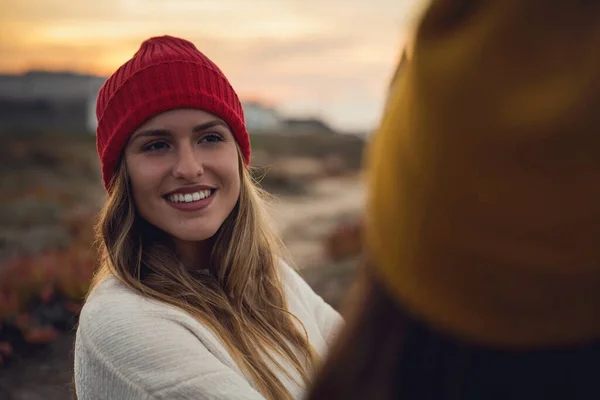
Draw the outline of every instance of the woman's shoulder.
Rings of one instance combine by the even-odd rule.
[[[81,312],[80,318],[84,321],[88,318],[98,316],[105,314],[128,314],[129,312],[144,316],[148,311],[156,311],[165,309],[166,305],[149,298],[129,287],[114,276],[108,276],[102,281],[90,292]]]
[[[159,320],[181,320],[189,317],[182,311],[170,305],[148,297],[134,290],[113,276],[109,276],[97,285],[90,293],[80,313],[78,325],[78,334],[85,334],[89,340],[96,341],[96,339],[109,339],[113,336],[121,338],[131,333],[135,335],[153,325]]]
[[[314,309],[326,305],[324,301],[313,289],[302,276],[300,272],[286,261],[282,260],[279,267],[280,279],[287,299],[291,306],[294,302],[300,302],[304,308],[312,313]]]
[[[151,299],[131,289],[112,276],[99,284],[90,294],[81,314],[76,336],[74,364],[76,383],[84,399],[113,398],[180,398],[182,392],[188,398],[194,398],[203,393],[208,393],[207,398],[222,398],[216,395],[223,391],[223,385],[230,385],[232,391],[253,390],[243,381],[234,362],[208,328],[183,311],[160,301]]]
[[[290,309],[303,323],[308,330],[310,330],[306,324],[310,321],[314,322],[322,338],[328,343],[332,341],[335,334],[339,328],[343,325],[343,320],[339,313],[318,294],[305,280],[298,271],[285,261],[282,261],[280,269],[281,279],[286,292],[286,295]]]
[[[278,265],[278,271],[281,282],[285,288],[295,294],[300,294],[308,289],[309,289],[308,285],[299,273],[296,268],[291,265],[288,261],[284,259],[280,259]]]

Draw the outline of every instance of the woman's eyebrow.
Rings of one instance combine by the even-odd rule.
[[[210,121],[196,126],[191,130],[194,132],[199,132],[217,126],[222,126],[228,129],[229,129],[228,125],[222,120],[218,119],[214,119],[216,120]]]
[[[155,128],[157,129],[150,129],[144,130],[134,133],[131,139],[132,141],[138,138],[143,137],[168,137],[172,136],[171,130],[166,129]],[[197,125],[192,128],[192,132],[196,133],[212,128],[216,126],[222,126],[228,129],[230,128],[224,121],[219,119],[217,119],[201,124]]]
[[[149,130],[145,130],[137,132],[133,135],[131,139],[132,141],[138,138],[145,137],[168,137],[172,136],[172,135],[170,131],[166,129],[147,129]]]

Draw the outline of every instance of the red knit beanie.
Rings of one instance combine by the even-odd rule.
[[[101,163],[104,186],[108,190],[124,147],[129,137],[140,125],[153,116],[168,110],[180,108],[192,108],[199,109],[212,113],[225,121],[231,130],[240,148],[246,164],[250,163],[250,140],[246,129],[243,111],[238,96],[221,70],[189,41],[169,36],[152,37],[143,42],[136,54],[116,71],[103,85],[99,92],[96,110],[98,121],[96,144]]]

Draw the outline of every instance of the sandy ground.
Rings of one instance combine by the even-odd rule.
[[[330,178],[321,180],[315,183],[306,196],[281,197],[272,206],[270,211],[276,228],[282,236],[294,264],[299,268],[318,267],[328,261],[324,252],[323,241],[333,228],[343,221],[349,219],[354,219],[359,214],[364,202],[363,184],[357,176],[345,178]]]
[[[324,253],[323,240],[331,229],[345,219],[355,217],[359,212],[364,200],[363,186],[357,177],[326,179],[316,182],[304,196],[278,196],[270,207],[276,229],[280,232],[287,246],[293,262],[299,269],[310,270],[309,284],[316,281],[320,289],[314,288],[318,292],[322,291],[325,299],[333,303],[347,284],[347,278],[340,279],[345,270],[326,271],[327,258]],[[30,355],[15,359],[9,368],[0,369],[0,400],[62,400],[71,399],[72,359],[73,334],[64,336],[47,348]]]

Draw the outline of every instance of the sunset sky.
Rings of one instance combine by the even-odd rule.
[[[258,99],[273,105],[285,114],[305,114],[320,115],[336,128],[347,130],[370,129],[378,122],[388,82],[406,40],[422,7],[423,0],[19,0],[14,2],[0,0],[0,72],[22,72],[32,69],[79,71],[107,76],[133,55],[143,40],[154,35],[170,34],[188,39],[220,66],[242,98]]]

